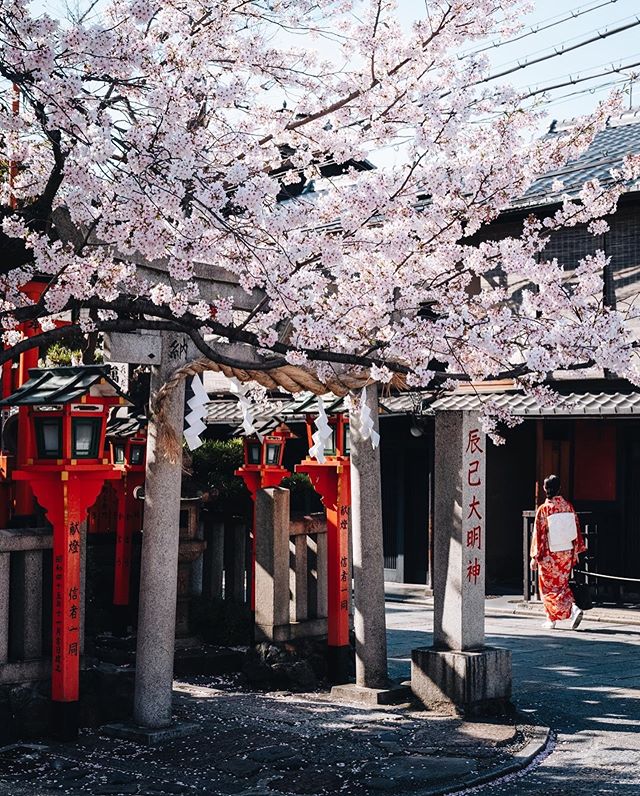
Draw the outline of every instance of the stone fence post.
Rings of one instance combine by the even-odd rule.
[[[256,571],[255,586],[256,590],[255,617],[256,639],[280,640],[279,628],[284,628],[290,624],[289,563],[289,490],[282,488],[269,488],[256,491]]]

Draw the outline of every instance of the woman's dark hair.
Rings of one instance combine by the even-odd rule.
[[[561,482],[559,476],[552,474],[544,479],[544,489],[547,497],[554,497],[558,495],[560,491]]]

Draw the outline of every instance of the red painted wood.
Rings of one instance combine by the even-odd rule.
[[[81,544],[80,526],[86,516],[88,508],[95,502],[106,478],[119,478],[120,472],[96,467],[77,473],[65,471],[16,471],[13,476],[18,480],[29,479],[39,504],[43,507],[53,527],[53,585],[52,648],[52,700],[62,702],[78,701],[79,691],[81,596],[80,572]]]
[[[302,472],[308,475],[315,490],[320,496],[326,511],[327,527],[327,538],[328,642],[329,646],[345,646],[349,644],[349,602],[351,586],[351,579],[349,563],[349,516],[350,494],[350,466],[348,457],[328,457],[322,464],[311,458],[296,466],[296,472]]]

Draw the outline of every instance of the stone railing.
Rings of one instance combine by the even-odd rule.
[[[200,594],[205,598],[211,600],[223,599],[228,602],[249,605],[251,588],[251,549],[249,533],[245,521],[237,516],[224,519],[220,517],[205,525],[203,536],[206,544],[202,558],[201,572],[197,576],[198,585],[192,591]]]
[[[327,631],[327,529],[325,515],[313,515],[291,520],[289,506],[289,491],[281,488],[259,490],[256,499],[256,600],[255,620],[256,640],[282,641],[323,636]]]
[[[47,678],[50,668],[49,650],[44,647],[45,640],[50,638],[50,583],[51,561],[49,551],[52,547],[52,533],[47,528],[32,529],[0,529],[0,684],[21,682]]]

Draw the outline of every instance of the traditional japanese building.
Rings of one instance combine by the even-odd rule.
[[[640,524],[637,511],[640,444],[638,433],[639,388],[605,370],[593,369],[583,372],[549,374],[550,385],[562,396],[556,407],[543,407],[510,384],[497,384],[461,390],[429,405],[433,413],[478,408],[488,400],[524,421],[505,433],[506,445],[489,449],[487,467],[487,582],[508,585],[519,591],[527,576],[526,527],[528,518],[522,512],[533,511],[542,497],[542,479],[552,471],[561,476],[564,496],[574,502],[590,532],[588,567],[603,576],[594,579],[600,599],[635,598],[640,592]],[[603,275],[603,304],[624,313],[633,309],[640,289],[640,186],[629,182],[615,213],[606,219],[610,230],[594,236],[583,223],[554,233],[542,257],[557,258],[564,266],[571,286],[571,273],[583,258],[601,249],[609,259]],[[542,217],[555,211],[565,195],[575,198],[586,181],[597,180],[604,186],[613,182],[612,171],[622,166],[624,156],[640,152],[640,111],[636,110],[610,120],[586,152],[575,161],[535,182],[521,199],[482,234],[485,240],[519,234],[524,219],[532,214]],[[511,284],[498,268],[495,277],[509,287],[516,302],[525,284]],[[571,127],[571,122],[552,125],[548,135],[557,135]]]
[[[487,463],[487,582],[489,589],[521,591],[527,562],[525,535],[527,517],[540,499],[542,478],[552,470],[561,475],[565,497],[574,501],[590,531],[590,569],[610,577],[598,579],[600,599],[633,599],[640,586],[640,528],[637,481],[640,471],[640,394],[635,386],[602,371],[591,370],[582,374],[551,374],[553,386],[563,398],[553,409],[539,405],[510,382],[461,388],[457,393],[435,400],[430,395],[414,393],[380,398],[381,448],[386,580],[430,584],[433,477],[438,477],[432,433],[435,413],[478,408],[487,400],[509,410],[523,422],[504,432],[506,445],[489,445]],[[624,155],[640,152],[640,110],[612,119],[578,160],[538,181],[482,235],[486,239],[517,235],[527,215],[551,213],[565,194],[575,196],[586,181],[597,178],[604,185],[611,181],[611,170],[621,165]],[[570,272],[584,256],[602,249],[610,259],[604,275],[604,303],[623,311],[634,304],[640,283],[640,186],[630,184],[620,200],[616,214],[607,219],[610,231],[594,237],[583,224],[554,233],[544,257],[558,257]],[[237,404],[220,383],[212,386],[208,421],[213,435],[226,436],[242,422]],[[282,416],[297,432],[306,412],[313,412],[315,398],[274,395],[263,420]],[[291,466],[307,454],[303,438],[290,443],[287,454]],[[343,400],[326,397],[326,412],[341,411]],[[549,135],[559,135],[570,123],[552,125]],[[510,285],[515,300],[526,285]],[[495,278],[506,280],[497,268]]]

